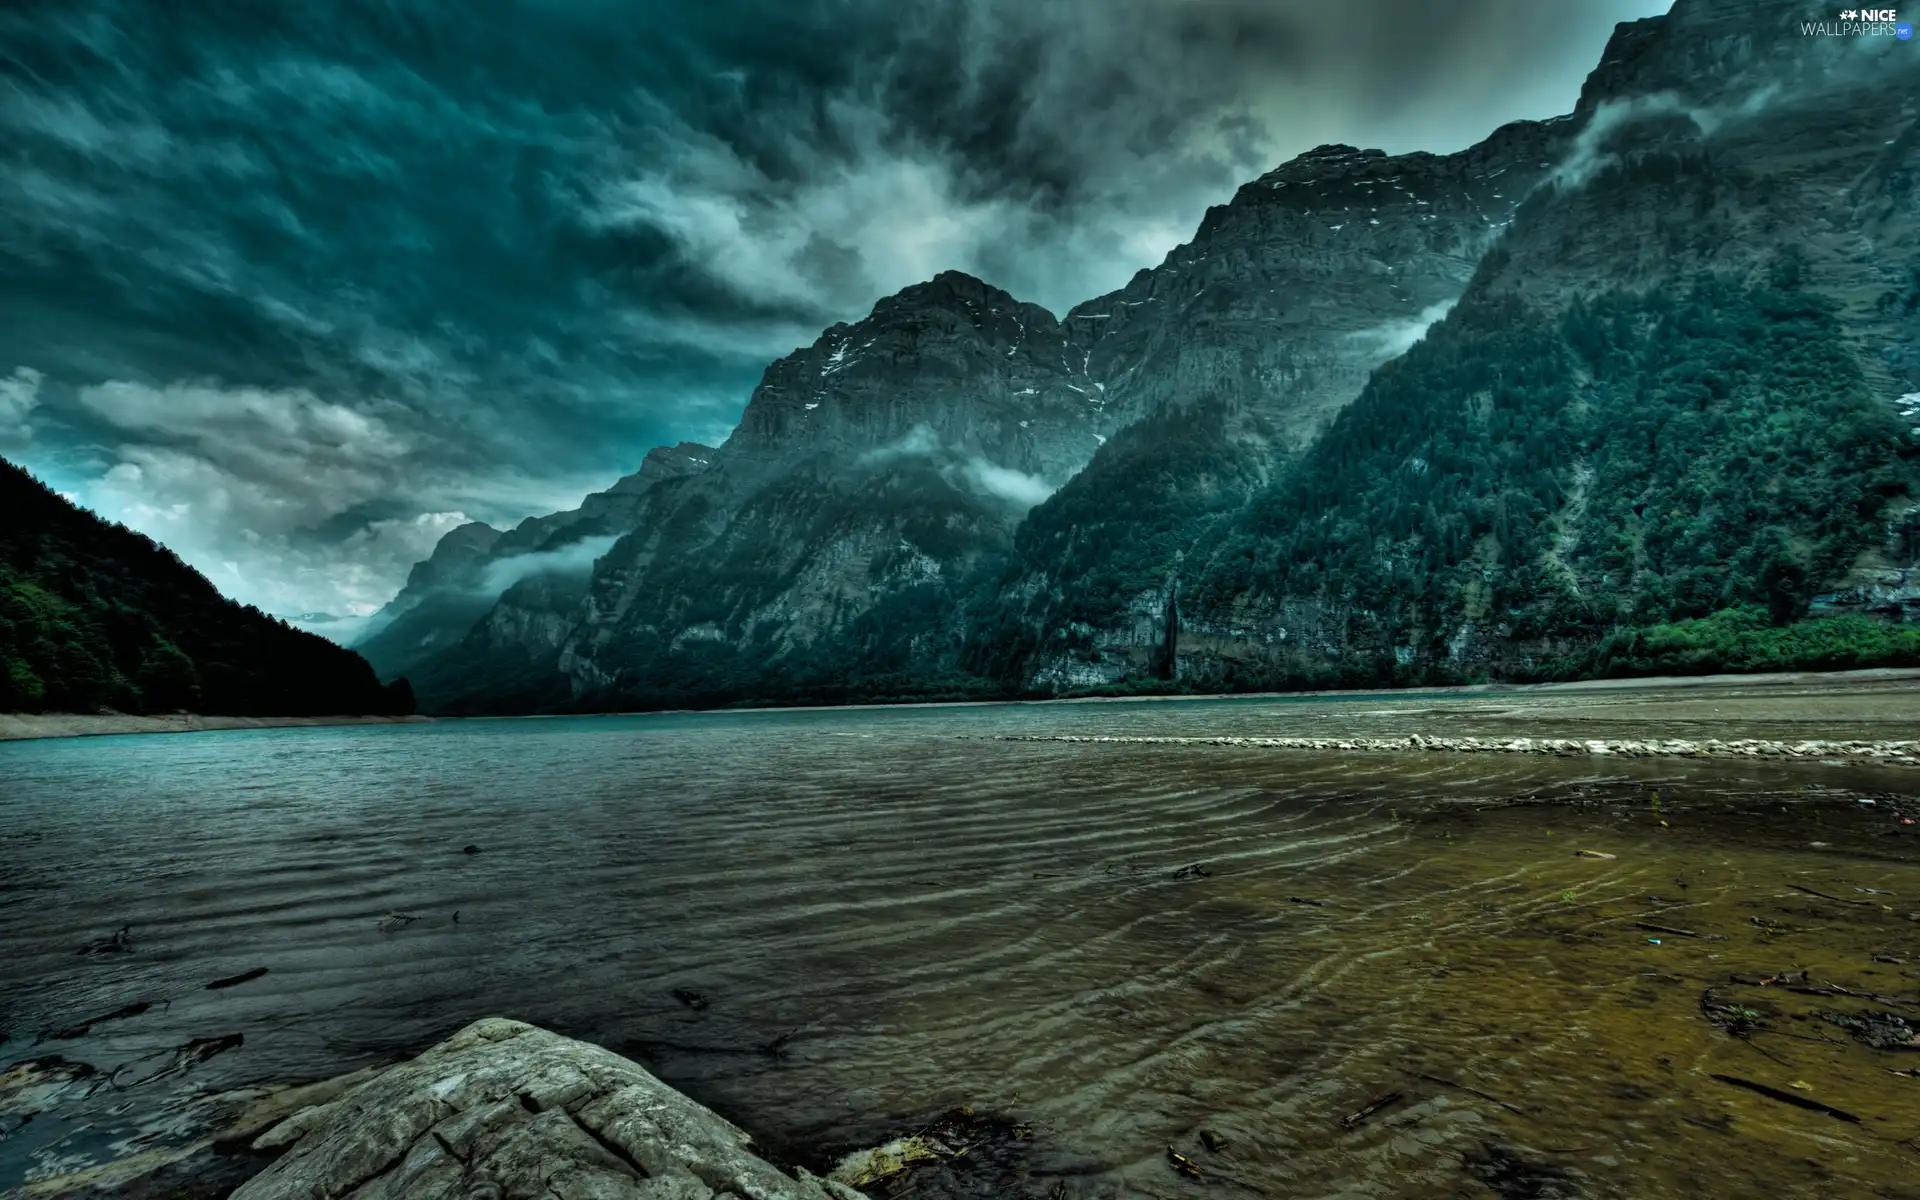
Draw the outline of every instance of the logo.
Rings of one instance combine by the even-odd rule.
[[[1898,11],[1891,8],[1839,9],[1836,21],[1802,21],[1801,33],[1806,36],[1893,36],[1900,40],[1910,40],[1912,36],[1912,23],[1900,21]]]

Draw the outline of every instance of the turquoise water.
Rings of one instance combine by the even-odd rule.
[[[1466,874],[1410,812],[1480,800],[1638,797],[1650,786],[1709,809],[1810,786],[1842,792],[1885,780],[1849,769],[1443,756],[1330,757],[1220,748],[1000,743],[997,733],[1245,734],[1376,731],[1443,701],[1428,697],[1329,703],[1267,700],[776,712],[511,720],[0,743],[0,1023],[8,1062],[56,1053],[120,1075],[0,1141],[0,1187],[179,1134],[169,1119],[189,1096],[246,1082],[313,1079],[418,1049],[483,1014],[525,1019],[626,1052],[794,1157],[859,1143],[955,1103],[1014,1113],[1035,1123],[1036,1189],[1057,1176],[1089,1196],[1126,1186],[1175,1195],[1161,1152],[1206,1122],[1287,1150],[1234,1168],[1263,1186],[1342,1195],[1329,1180],[1365,1178],[1367,1195],[1422,1195],[1462,1183],[1461,1155],[1494,1135],[1503,1113],[1442,1101],[1416,1130],[1376,1141],[1309,1134],[1369,1086],[1381,1045],[1446,1040],[1414,1019],[1404,970],[1431,957],[1430,919],[1473,939],[1503,938],[1566,889],[1567,847],[1506,832]],[[237,1032],[244,1042],[168,1075],[182,1045]],[[36,1046],[36,1037],[144,1000],[149,1010]],[[76,953],[130,926],[126,952]],[[267,974],[215,992],[206,983],[260,968]],[[1520,901],[1510,884],[1530,870],[1542,878]],[[709,1003],[694,1011],[674,991],[695,990]],[[789,1033],[783,1057],[758,1049]]]

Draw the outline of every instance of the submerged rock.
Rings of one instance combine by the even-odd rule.
[[[911,1194],[931,1200],[1029,1200],[1040,1195],[1029,1157],[1034,1131],[1029,1125],[964,1107],[950,1110],[930,1122],[869,1149],[858,1150],[841,1158],[824,1181],[873,1194],[896,1196]],[[1063,1195],[1063,1186],[1056,1178],[1046,1195]]]
[[[313,1196],[461,1200],[482,1195],[499,1200],[540,1197],[544,1200],[705,1200],[735,1196],[744,1200],[857,1200],[860,1194],[835,1181],[788,1175],[757,1155],[747,1134],[632,1063],[606,1050],[515,1021],[491,1017],[474,1023],[410,1061],[386,1069],[331,1101],[298,1111],[255,1139],[256,1150],[290,1147],[285,1155],[234,1193],[234,1200],[309,1200]]]

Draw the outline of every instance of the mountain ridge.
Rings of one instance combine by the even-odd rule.
[[[1831,585],[1901,590],[1873,522],[1911,499],[1912,454],[1884,417],[1914,371],[1913,113],[1857,104],[1911,67],[1872,47],[1819,45],[1755,2],[1683,3],[1667,15],[1621,25],[1567,116],[1511,123],[1450,156],[1321,145],[1244,184],[1159,265],[1057,317],[959,271],[916,284],[770,365],[711,472],[654,493],[576,592],[528,581],[435,658],[427,693],[456,711],[782,700],[1050,694],[1084,688],[1239,688],[1350,680],[1393,683],[1562,672],[1621,624],[1704,616],[1715,605],[1781,602],[1788,617]],[[1879,450],[1819,486],[1875,496],[1864,523],[1818,533],[1804,504],[1754,472],[1783,448],[1728,424],[1732,412],[1792,423],[1805,371],[1795,340],[1855,328],[1877,345],[1824,364],[1841,385],[1829,428]],[[1718,592],[1690,582],[1693,558],[1631,550],[1628,574],[1591,547],[1644,540],[1607,488],[1632,486],[1688,503],[1735,488],[1747,521],[1777,522],[1787,550],[1733,569]],[[1626,452],[1590,412],[1641,420],[1620,398],[1645,394],[1665,416],[1652,437],[1695,438],[1728,479],[1706,487]],[[1345,548],[1301,533],[1357,497],[1322,491],[1340,456],[1373,464]],[[1696,399],[1671,379],[1675,338],[1723,373]],[[1450,439],[1447,455],[1391,450],[1408,423]],[[1284,545],[1312,557],[1318,575],[1270,566]],[[1693,535],[1712,545],[1727,527],[1723,500]],[[1790,222],[1808,236],[1781,253]],[[1849,212],[1825,204],[1841,182]]]

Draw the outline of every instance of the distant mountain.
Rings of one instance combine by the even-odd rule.
[[[705,471],[715,451],[698,443],[684,442],[675,447],[651,450],[638,470],[603,492],[589,495],[576,510],[527,519],[505,533],[479,522],[465,524],[444,535],[429,558],[415,565],[404,588],[371,621],[356,647],[387,679],[407,675],[418,663],[459,642],[516,582],[531,577],[583,581],[594,557],[636,526],[646,493],[659,482]]]
[[[1505,126],[1471,149],[1441,157],[1322,146],[1245,185],[1160,265],[1060,318],[952,271],[897,294],[769,367],[734,434],[698,472],[650,487],[586,569],[476,587],[414,672],[426,705],[455,712],[1452,682],[1739,665],[1856,665],[1892,651],[1874,620],[1920,608],[1920,132],[1920,55],[1895,39],[1801,36],[1824,9],[1769,0],[1681,0],[1669,15],[1621,25],[1567,117]],[[1838,614],[1817,636],[1775,636],[1810,614]]]
[[[644,680],[658,702],[707,703],[744,694],[785,692],[802,680],[832,682],[843,671],[885,674],[920,651],[891,644],[849,661],[833,646],[852,623],[884,642],[895,631],[912,638],[963,597],[976,571],[1005,552],[1024,513],[1080,468],[1120,421],[1055,317],[968,276],[952,271],[881,301],[864,321],[841,326],[769,367],[732,439],[711,454],[708,470],[659,483],[639,497],[633,532],[615,541],[578,585],[543,575],[514,585],[459,644],[421,663],[414,680],[435,707],[456,712],[567,706],[589,690],[619,705],[628,680]],[[927,679],[912,666],[899,685],[918,689]]]
[[[179,711],[241,716],[398,715],[413,711],[412,691],[403,681],[383,688],[370,665],[359,655],[222,596],[206,579],[150,539],[77,508],[13,464],[0,459],[0,711],[149,713]]]

